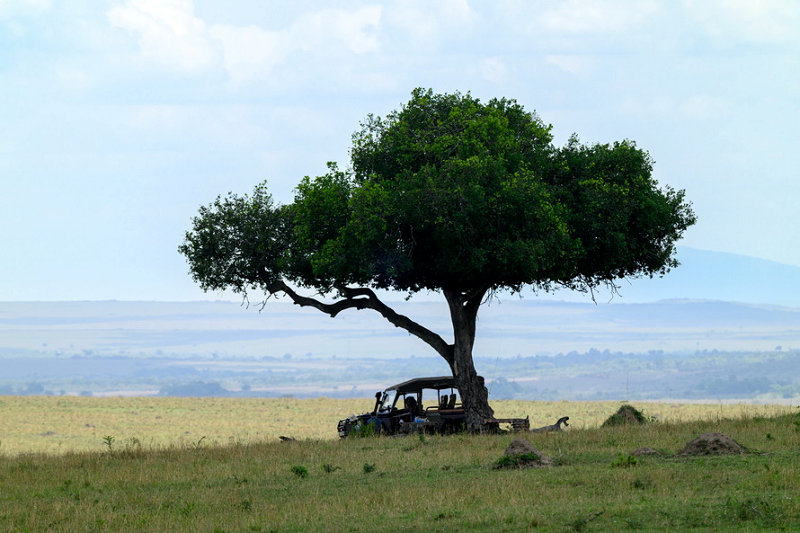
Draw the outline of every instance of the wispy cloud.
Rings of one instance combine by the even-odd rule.
[[[188,0],[128,0],[125,4],[111,9],[106,15],[113,26],[124,29],[136,35],[140,51],[145,59],[166,66],[189,72],[203,71],[215,65],[219,60],[219,49],[211,38],[208,28],[204,21],[195,16],[192,3]]]
[[[218,25],[211,28],[211,34],[221,45],[223,52],[223,67],[232,81],[237,84],[251,81],[267,74],[284,61],[289,51],[288,43],[284,35],[278,32],[268,31],[255,26],[244,27],[227,25]]]
[[[694,20],[713,38],[720,44],[760,43],[765,44],[800,44],[800,3],[794,0],[684,0],[683,5],[685,12]]]
[[[434,2],[413,0],[411,1],[388,3],[385,8],[386,25],[393,34],[395,45],[399,44],[412,50],[426,50],[431,54],[444,43],[452,41],[461,42],[478,26],[480,15],[472,9],[466,0],[446,0]]]
[[[255,25],[210,24],[198,17],[190,0],[128,0],[123,4],[108,10],[107,17],[112,26],[126,30],[136,37],[140,54],[145,61],[176,69],[186,73],[198,73],[219,70],[224,71],[234,83],[242,83],[267,76],[275,69],[286,62],[292,53],[312,53],[325,55],[333,51],[358,55],[377,51],[380,47],[379,38],[381,6],[368,5],[351,10],[333,9],[304,13],[288,26],[277,30],[271,30]]]
[[[537,18],[546,31],[563,35],[585,35],[616,34],[620,32],[630,31],[650,22],[660,9],[655,1],[629,0],[599,0],[588,2],[577,0],[567,0],[560,2],[554,3],[544,9]]]

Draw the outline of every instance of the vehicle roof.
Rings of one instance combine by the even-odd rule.
[[[433,389],[437,390],[455,388],[456,386],[453,376],[441,376],[439,377],[429,377],[415,378],[386,388],[387,391],[391,390],[395,390],[399,393],[417,392],[422,389]]]

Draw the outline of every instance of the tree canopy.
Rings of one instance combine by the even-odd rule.
[[[201,209],[179,250],[187,257],[193,277],[205,289],[261,290],[268,294],[285,293],[297,304],[310,305],[332,315],[349,308],[370,308],[429,343],[448,362],[456,378],[463,376],[462,398],[466,407],[485,417],[492,412],[478,388],[472,357],[477,311],[487,294],[502,290],[519,291],[527,286],[546,291],[560,286],[587,291],[604,284],[614,288],[621,278],[662,275],[676,266],[675,243],[696,219],[682,191],[659,186],[652,176],[653,159],[632,141],[585,145],[574,136],[562,147],[553,146],[552,127],[511,99],[492,99],[485,103],[467,93],[439,94],[417,88],[404,106],[382,118],[369,115],[352,137],[351,167],[344,171],[331,162],[325,175],[301,179],[292,204],[275,205],[264,183],[250,195],[230,194]],[[453,322],[453,343],[394,311],[378,299],[373,289],[387,289],[412,294],[422,290],[441,292],[449,304]],[[339,299],[331,303],[299,294],[303,288]]]

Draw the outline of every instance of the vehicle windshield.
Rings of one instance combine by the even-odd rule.
[[[386,411],[390,410],[395,400],[396,392],[395,390],[384,391],[381,401],[381,406],[379,407],[379,411]]]

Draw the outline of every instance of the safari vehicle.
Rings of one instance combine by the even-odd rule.
[[[391,435],[401,433],[408,433],[416,430],[431,433],[450,433],[464,430],[465,424],[465,413],[459,398],[454,378],[449,376],[415,378],[389,387],[375,395],[376,400],[374,408],[371,412],[351,416],[338,422],[338,432],[340,437],[345,438],[354,431],[359,431],[369,426],[374,433]],[[489,419],[485,421],[489,426],[499,427],[499,423],[510,423],[513,429],[529,429],[529,423],[527,419]]]

